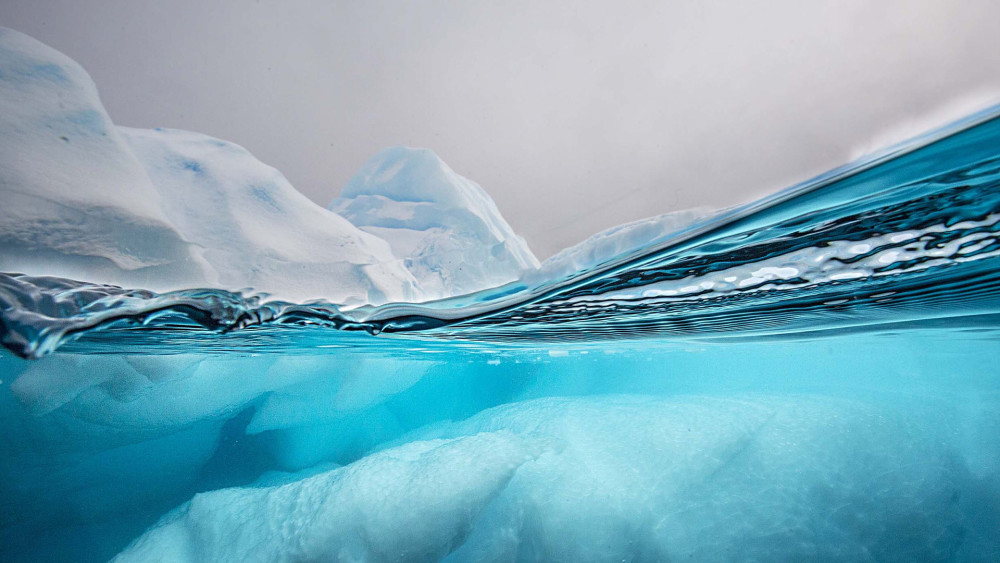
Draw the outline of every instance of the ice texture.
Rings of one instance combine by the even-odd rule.
[[[281,173],[255,159],[250,153],[238,145],[196,133],[163,129],[147,130],[120,128],[120,133],[146,169],[161,197],[163,211],[186,239],[197,246],[199,255],[211,266],[212,278],[205,281],[211,286],[233,288],[249,287],[294,300],[322,297],[339,302],[358,300],[371,303],[418,299],[416,282],[382,239],[360,231],[343,218],[320,207],[295,190]]]
[[[69,58],[16,31],[0,29],[0,271],[47,275],[161,291],[204,286],[233,290],[250,289],[288,300],[322,299],[348,305],[427,300],[472,292],[511,281],[539,264],[522,239],[515,235],[490,198],[478,185],[454,173],[430,151],[400,148],[384,150],[352,180],[332,207],[343,215],[314,204],[294,189],[284,176],[238,145],[200,134],[168,129],[145,130],[114,126],[101,104],[95,85],[83,69]]]
[[[0,225],[0,269],[131,284],[144,287],[198,280],[203,269],[194,256],[190,245],[162,211],[160,194],[101,105],[94,83],[81,67],[64,55],[18,32],[0,27]]]
[[[453,171],[432,150],[404,147],[394,147],[383,150],[365,164],[349,182],[329,207],[362,229],[389,242],[395,255],[404,259],[407,267],[420,282],[422,294],[431,298],[465,294],[501,285],[515,280],[525,272],[536,269],[539,264],[523,239],[516,234],[501,215],[491,197],[477,184]]]
[[[200,494],[161,520],[115,561],[554,561],[663,560],[732,561],[860,560],[903,554],[914,560],[940,560],[955,552],[963,537],[960,497],[961,467],[926,425],[883,408],[856,402],[804,396],[654,399],[634,396],[538,399],[489,409],[463,422],[434,426],[408,435],[402,444],[372,454],[348,466],[277,486],[234,488]]]
[[[221,490],[202,494],[167,516],[114,561],[181,562],[214,561],[438,561],[461,544],[474,525],[477,514],[501,492],[520,466],[537,455],[538,447],[508,432],[495,432],[444,440],[419,441],[372,455],[353,464],[284,485]]]

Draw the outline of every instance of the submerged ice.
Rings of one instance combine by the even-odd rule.
[[[541,399],[489,409],[468,420],[413,433],[406,443],[376,452],[350,465],[281,485],[204,492],[162,519],[115,561],[580,561],[693,559],[700,561],[764,560],[775,561],[880,559],[904,554],[915,560],[943,560],[956,552],[966,532],[961,497],[967,476],[922,420],[909,420],[888,409],[860,403],[803,396],[653,399],[633,396],[600,396],[570,399]]]
[[[845,337],[830,348],[808,343],[710,345],[690,352],[680,348],[558,349],[540,359],[536,350],[460,353],[435,348],[412,352],[240,355],[54,355],[32,362],[5,356],[3,370],[14,382],[0,388],[0,419],[4,427],[0,468],[5,506],[0,532],[7,560],[65,559],[84,533],[109,543],[96,551],[119,561],[444,561],[766,560],[773,561],[894,559],[979,561],[1000,549],[994,523],[1000,512],[998,401],[990,356],[976,355],[976,342],[925,335],[917,339]],[[934,348],[941,353],[911,363],[900,352]],[[24,545],[42,529],[49,539],[44,544]]]

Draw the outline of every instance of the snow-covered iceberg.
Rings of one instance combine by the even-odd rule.
[[[0,30],[0,191],[5,205],[0,210],[0,271],[47,275],[163,291],[202,286],[233,290],[248,289],[291,300],[323,299],[349,305],[428,300],[467,294],[519,280],[529,286],[593,267],[659,241],[706,215],[703,211],[684,211],[654,217],[607,230],[547,260],[542,268],[524,240],[505,221],[492,198],[477,184],[453,171],[432,150],[403,147],[386,148],[366,163],[325,210],[304,197],[279,173],[236,144],[200,134],[168,129],[145,130],[114,126],[103,107],[92,80],[79,65],[58,52],[16,31]]]
[[[363,166],[329,207],[363,230],[388,241],[396,255],[404,259],[407,267],[419,281],[423,295],[433,298],[465,294],[511,282],[526,272],[536,269],[540,265],[523,239],[516,234],[501,215],[494,202],[480,186],[454,172],[432,150],[403,147],[384,149]]]

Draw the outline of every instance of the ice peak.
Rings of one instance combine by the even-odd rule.
[[[477,185],[456,173],[431,149],[399,146],[382,149],[362,167],[342,190],[340,198],[351,198],[363,195],[376,195],[402,202],[424,202],[452,206],[465,206],[470,195],[484,196],[485,192]]]
[[[351,180],[329,207],[363,230],[388,241],[395,255],[402,258],[418,281],[435,297],[475,291],[513,281],[524,272],[538,267],[537,259],[504,219],[491,197],[476,183],[456,173],[430,149],[391,146],[372,157]]]

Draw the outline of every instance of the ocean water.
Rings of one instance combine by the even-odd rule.
[[[324,302],[297,304],[207,288],[163,294],[11,273],[0,275],[0,561],[19,561],[997,561],[1000,552],[1000,111],[995,108],[739,209],[728,210],[677,232],[673,237],[568,276],[524,282],[427,305],[395,304],[349,310]]]

